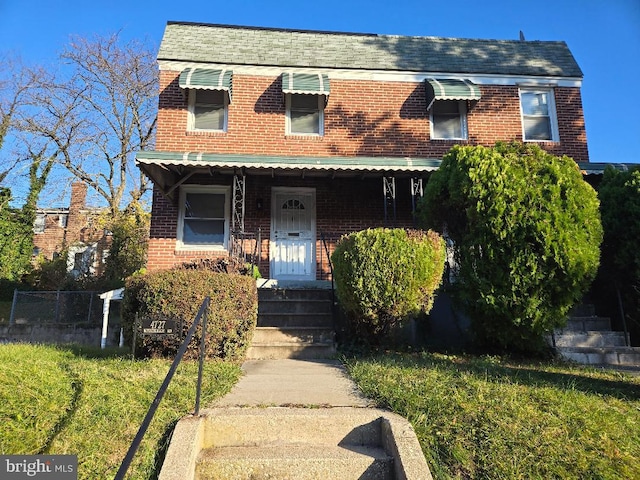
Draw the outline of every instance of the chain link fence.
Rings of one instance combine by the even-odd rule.
[[[103,303],[99,296],[98,292],[88,291],[15,291],[14,295],[9,324],[38,324],[77,325],[87,327],[98,326],[102,324],[103,310]]]

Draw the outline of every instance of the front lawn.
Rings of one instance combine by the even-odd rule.
[[[408,354],[388,354],[347,360],[348,371],[366,395],[408,419],[413,425],[435,479],[623,479],[640,478],[640,378],[610,371],[602,371],[564,364],[515,362],[493,357],[450,356],[430,353]]]
[[[113,478],[168,370],[171,362],[167,360],[131,360],[127,354],[118,354],[96,358],[102,351],[57,348],[49,346],[8,344],[0,346],[0,454],[77,454],[79,462],[79,480],[92,480]],[[169,436],[177,419],[194,411],[197,362],[183,362],[178,369],[165,396],[135,457],[127,478],[138,479],[156,478],[168,444]],[[207,405],[228,392],[241,375],[239,366],[226,363],[209,361],[205,364],[201,405]]]

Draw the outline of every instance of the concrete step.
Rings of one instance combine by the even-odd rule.
[[[561,332],[570,331],[580,331],[584,332],[589,331],[611,331],[611,323],[610,318],[606,317],[590,316],[573,316],[568,318],[566,326],[560,330]]]
[[[321,313],[330,314],[332,309],[332,304],[330,299],[304,299],[286,300],[270,298],[259,300],[259,308],[258,313],[310,313]]]
[[[200,416],[185,417],[176,425],[158,480],[190,480],[195,479],[238,480],[331,480],[335,479],[386,480],[398,479],[415,480],[432,480],[431,475],[413,428],[403,417],[381,409],[340,407],[326,408],[294,408],[268,407],[264,408],[216,408],[202,411]]]
[[[625,341],[625,336],[623,332],[607,331],[566,331],[555,335],[555,343],[556,347],[616,347],[620,346],[623,347],[627,345]]]
[[[570,311],[569,316],[587,317],[591,317],[596,316],[595,311],[595,304],[588,304],[582,303],[574,306]]]
[[[330,289],[322,288],[258,288],[258,300],[286,300],[290,301],[297,300],[322,300],[331,301],[333,297]]]
[[[198,460],[196,471],[196,480],[256,480],[260,479],[323,480],[329,479],[358,480],[391,480],[395,478],[393,468],[393,459],[380,447],[350,445],[346,447],[339,446],[286,444],[280,445],[227,447],[210,449],[202,452]]]
[[[312,343],[332,343],[335,339],[335,333],[332,328],[320,327],[257,327],[254,332],[253,343],[271,343],[269,342],[282,343],[305,344]]]
[[[265,359],[283,359],[290,358],[309,359],[332,358],[336,355],[335,336],[333,329],[322,327],[256,327],[252,343],[247,352],[246,358],[250,360]]]
[[[640,366],[640,347],[560,347],[555,350],[564,358],[578,363],[592,365],[606,365],[629,366]]]
[[[321,327],[333,327],[333,318],[331,313],[287,313],[273,312],[271,313],[258,313],[257,325],[261,327],[293,327],[298,326]]]

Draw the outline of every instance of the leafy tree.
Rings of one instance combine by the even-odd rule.
[[[22,116],[19,128],[23,133],[28,150],[44,158],[53,158],[76,178],[86,183],[105,200],[112,214],[116,215],[127,192],[133,192],[135,201],[139,200],[149,188],[147,180],[134,165],[134,153],[152,146],[156,121],[158,82],[155,54],[143,44],[134,40],[122,46],[117,34],[109,37],[97,37],[90,39],[77,36],[60,56],[60,63],[66,67],[56,74],[43,75],[33,92],[29,115]]]
[[[640,335],[640,320],[638,316],[640,305],[640,167],[624,172],[608,167],[598,188],[598,192],[601,203],[602,222],[604,231],[604,239],[602,249],[602,263],[599,273],[599,286],[606,291],[606,295],[616,303],[618,294],[622,300],[627,320],[631,320],[629,327],[634,335]]]
[[[12,281],[18,281],[31,270],[31,258],[33,251],[33,222],[25,221],[23,212],[19,209],[13,208],[9,205],[11,198],[11,194],[9,188],[0,188],[0,279]]]
[[[419,217],[423,226],[440,230],[453,241],[455,261],[457,265],[457,279],[452,288],[454,296],[470,316],[475,339],[482,346],[534,351],[543,346],[543,334],[564,324],[569,309],[580,299],[592,280],[598,267],[602,231],[597,194],[583,179],[574,161],[567,157],[557,158],[533,144],[499,143],[494,148],[462,146],[455,146],[444,158],[440,169],[432,175],[419,206]]]
[[[126,278],[144,268],[146,261],[150,221],[150,214],[143,209],[140,203],[133,201],[125,210],[121,211],[114,217],[109,216],[103,219],[105,228],[112,232],[112,240],[105,266],[105,280],[115,286],[123,286]]]
[[[377,342],[395,326],[421,312],[428,313],[433,305],[434,293],[441,281],[444,265],[445,247],[442,239],[437,233],[414,230],[376,228],[353,233],[341,239],[331,258],[333,264],[338,296],[341,306],[349,315],[354,332]]]

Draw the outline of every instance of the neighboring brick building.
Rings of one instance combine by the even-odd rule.
[[[105,258],[110,246],[111,238],[103,229],[97,228],[95,220],[102,210],[86,206],[87,185],[82,182],[74,182],[71,187],[70,208],[42,209],[37,210],[34,228],[34,238],[35,256],[40,255],[46,259],[51,260],[66,250],[68,271],[76,275],[85,274],[98,274],[102,273]]]
[[[475,40],[286,30],[169,22],[159,51],[160,89],[156,150],[137,154],[138,165],[154,184],[148,270],[155,270],[198,259],[227,255],[238,233],[261,233],[260,269],[263,276],[280,279],[311,280],[327,273],[321,236],[332,239],[341,234],[374,226],[413,226],[413,208],[430,173],[439,167],[443,154],[456,144],[492,146],[496,141],[534,141],[550,153],[572,156],[585,171],[603,168],[589,162],[581,95],[582,73],[565,42]]]

